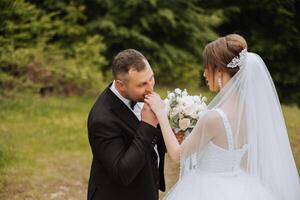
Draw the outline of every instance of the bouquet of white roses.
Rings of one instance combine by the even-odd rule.
[[[177,88],[172,92],[168,92],[168,96],[165,100],[169,120],[172,128],[176,130],[175,131],[177,134],[179,131],[183,131],[186,135],[194,128],[198,120],[200,115],[207,107],[206,103],[207,98],[203,96],[189,96],[185,88],[182,92],[182,90],[178,88]]]

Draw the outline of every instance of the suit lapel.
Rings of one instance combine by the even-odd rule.
[[[111,100],[111,109],[114,114],[121,120],[124,122],[135,131],[139,123],[140,122],[132,111],[111,91],[109,86],[106,90],[107,96],[108,94]]]
[[[127,106],[123,104],[125,106],[116,106],[112,108],[112,110],[118,118],[119,118],[124,122],[130,127],[134,130],[136,130],[139,123],[140,122],[134,114]]]

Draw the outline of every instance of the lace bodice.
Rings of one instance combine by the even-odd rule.
[[[232,130],[229,123],[228,119],[225,113],[219,109],[215,109],[221,116],[224,123],[225,130],[228,143],[228,149],[225,149],[215,144],[211,141],[207,144],[201,152],[196,159],[197,161],[196,168],[202,171],[215,172],[219,173],[220,172],[233,172],[239,170],[240,168],[242,158],[247,150],[247,145],[245,145],[239,149],[234,149],[234,146]]]

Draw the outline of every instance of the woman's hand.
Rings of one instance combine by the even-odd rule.
[[[141,120],[155,127],[157,127],[158,122],[157,118],[155,114],[147,103],[145,103],[141,112]]]
[[[162,115],[160,114],[164,114],[166,113],[165,108],[165,103],[160,97],[157,93],[153,92],[151,93],[146,95],[144,101],[150,106],[152,110],[155,114],[157,116]]]
[[[167,149],[168,152],[172,159],[178,161],[180,157],[180,145],[173,132],[168,119],[167,114],[165,107],[166,107],[165,103],[160,97],[158,94],[153,92],[145,96],[145,100],[144,98],[145,103],[149,105],[152,110],[155,114],[159,122],[162,133]]]

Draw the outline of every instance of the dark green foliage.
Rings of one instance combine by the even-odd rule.
[[[25,90],[30,90],[45,95],[52,93],[65,94],[69,95],[74,94],[95,93],[97,88],[101,87],[102,77],[99,69],[106,64],[106,60],[101,54],[106,48],[102,41],[103,37],[98,34],[86,34],[86,28],[79,23],[85,20],[84,12],[84,6],[76,4],[72,2],[58,9],[47,12],[36,5],[22,0],[2,1],[1,4],[5,9],[0,9],[0,15],[3,20],[0,29],[0,42],[1,46],[0,53],[0,86],[2,95]]]
[[[86,12],[88,19],[87,25],[89,32],[96,33],[100,32],[104,36],[104,40],[107,46],[106,56],[111,60],[115,54],[121,50],[128,48],[134,48],[140,50],[149,60],[156,72],[156,76],[160,84],[179,84],[183,85],[188,83],[193,84],[197,84],[199,75],[199,65],[201,58],[201,52],[205,44],[209,41],[218,37],[213,30],[221,21],[221,12],[217,11],[204,10],[200,7],[197,7],[193,1],[178,0],[132,0],[128,1],[122,0],[88,0]]]
[[[242,34],[248,42],[249,50],[258,53],[263,58],[267,65],[274,81],[281,101],[287,103],[296,103],[300,105],[300,47],[300,1],[294,0],[279,0],[275,1],[267,0],[248,0],[244,1],[232,0],[222,1],[218,0],[216,1],[205,1],[205,5],[210,9],[223,9],[226,20],[218,29],[221,35],[223,35],[234,32]]]
[[[270,70],[282,102],[300,104],[300,71],[299,66],[300,56],[300,2],[295,0],[285,0],[277,1],[265,0],[261,1],[255,0],[240,1],[236,0],[135,0],[31,0],[0,0],[0,87],[1,91],[22,91],[27,89],[43,93],[44,90],[56,93],[75,94],[83,94],[87,92],[96,91],[106,81],[111,81],[110,63],[115,55],[120,51],[127,48],[134,48],[142,52],[148,59],[155,71],[157,82],[161,85],[193,88],[198,84],[202,73],[201,64],[201,54],[205,44],[221,35],[235,32],[243,35],[248,42],[250,51],[256,52],[262,56]]]

